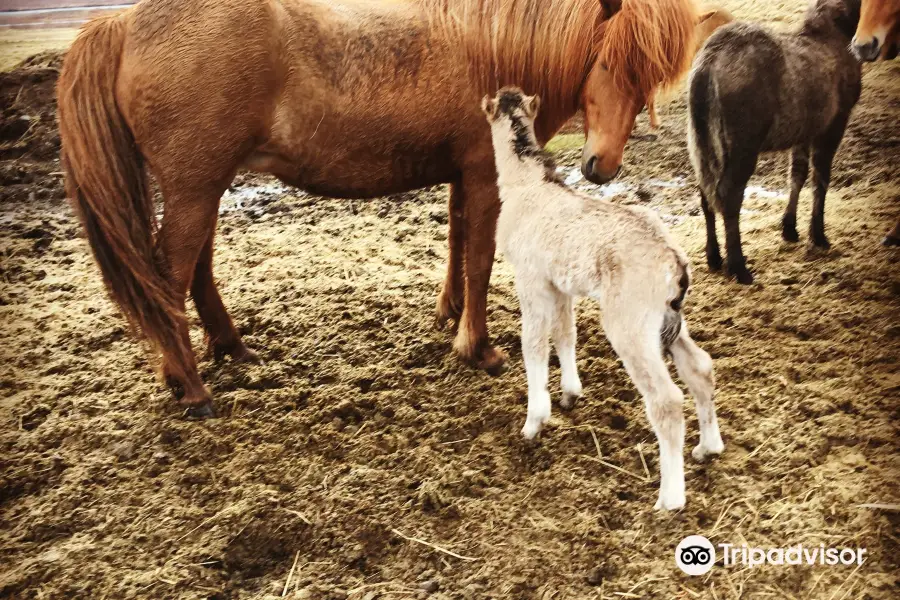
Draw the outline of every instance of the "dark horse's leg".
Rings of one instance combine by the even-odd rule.
[[[722,265],[722,259],[716,231],[715,213],[710,207],[705,193],[701,189],[701,206],[705,220],[707,238],[706,249],[707,263],[710,269],[715,270],[721,269]]]
[[[228,354],[237,362],[259,362],[258,356],[243,343],[223,303],[216,286],[213,275],[213,260],[215,229],[215,218],[196,264],[190,291],[205,330],[210,353],[216,361]]]
[[[792,242],[797,242],[799,238],[796,227],[796,217],[799,194],[807,178],[809,169],[809,148],[804,145],[793,147],[791,154],[790,191],[789,202],[782,219],[782,236],[785,241]]]
[[[755,169],[759,152],[746,150],[742,152],[734,152],[729,158],[717,188],[717,192],[725,226],[727,259],[727,270],[730,275],[735,276],[738,282],[742,284],[751,284],[754,278],[746,266],[746,260],[742,251],[739,221],[742,203],[746,186]]]
[[[898,221],[890,232],[884,237],[882,241],[882,245],[890,247],[893,246],[900,246],[900,221]]]
[[[825,134],[815,141],[812,151],[814,197],[812,215],[810,227],[810,239],[815,246],[825,249],[829,248],[830,244],[825,235],[824,216],[825,198],[830,181],[831,169],[833,158],[843,136],[847,121],[846,117],[836,121]]]
[[[485,162],[464,172],[462,183],[465,231],[464,239],[465,281],[465,301],[454,348],[460,357],[493,374],[498,373],[505,361],[504,354],[490,345],[486,323],[486,307],[489,282],[494,259],[496,226],[500,205],[494,165]]]
[[[448,221],[449,227],[448,242],[449,246],[447,272],[443,288],[438,298],[436,313],[438,324],[442,326],[450,319],[455,320],[458,327],[463,310],[465,285],[463,252],[465,248],[465,232],[463,191],[461,183],[455,183],[450,185],[448,208]]]

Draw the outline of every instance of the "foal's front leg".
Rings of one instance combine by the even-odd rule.
[[[549,350],[549,336],[554,310],[554,299],[543,290],[538,290],[533,283],[517,276],[517,288],[522,314],[522,351],[528,382],[528,402],[526,422],[521,432],[526,439],[533,439],[540,431],[551,415],[551,400],[548,390]]]
[[[577,337],[573,298],[561,292],[556,292],[555,312],[552,323],[552,338],[560,363],[562,397],[560,401],[561,408],[568,410],[573,408],[577,399],[582,396],[582,386],[578,373],[576,361],[576,343]]]

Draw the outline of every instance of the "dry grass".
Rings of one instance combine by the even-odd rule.
[[[48,50],[59,50],[67,48],[75,38],[78,28],[64,28],[60,29],[0,29],[0,71],[7,71],[29,56]]]

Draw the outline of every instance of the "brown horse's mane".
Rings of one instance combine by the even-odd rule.
[[[697,13],[693,0],[623,0],[621,10],[608,20],[599,0],[418,0],[429,14],[433,32],[457,45],[467,56],[470,68],[485,94],[507,85],[517,85],[530,94],[541,94],[544,112],[571,112],[578,102],[578,94],[592,66],[599,60],[608,68],[621,88],[648,96],[654,88],[671,86],[685,73],[692,59],[694,27]]]

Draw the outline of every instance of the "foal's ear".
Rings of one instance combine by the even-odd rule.
[[[489,95],[485,95],[481,102],[481,106],[482,110],[487,117],[489,121],[494,121],[497,116],[497,112],[498,104],[496,100]]]
[[[701,14],[697,17],[696,24],[698,25],[706,21],[718,13],[718,9],[713,9],[715,10],[710,10],[705,12]]]
[[[621,8],[622,0],[599,0],[604,12],[606,19],[608,19],[615,15]]]
[[[523,100],[523,107],[526,117],[533,120],[536,116],[540,107],[540,98],[537,94],[533,96],[526,96]]]

